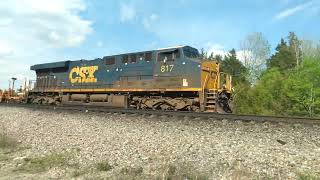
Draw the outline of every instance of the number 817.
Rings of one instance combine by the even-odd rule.
[[[174,65],[162,65],[160,68],[160,70],[162,73],[167,72],[171,72],[173,69]]]

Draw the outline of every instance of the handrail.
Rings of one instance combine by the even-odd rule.
[[[205,90],[206,83],[207,85],[208,78],[210,74],[211,73],[207,74],[203,85],[202,88],[202,96],[203,100],[202,98],[203,102],[202,100],[203,103],[205,98],[204,96]]]

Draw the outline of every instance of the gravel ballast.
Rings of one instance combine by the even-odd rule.
[[[55,111],[51,110],[35,110],[23,108],[6,107],[0,106],[0,116],[1,130],[18,141],[24,149],[13,153],[16,157],[11,160],[1,162],[1,176],[10,179],[10,177],[22,178],[39,177],[66,178],[71,177],[68,168],[53,168],[46,172],[31,175],[10,171],[18,165],[19,157],[23,158],[46,154],[52,152],[71,152],[75,155],[73,160],[79,164],[78,169],[87,169],[100,162],[107,162],[110,166],[110,170],[102,173],[90,171],[86,174],[79,174],[78,178],[94,177],[113,178],[117,179],[122,176],[132,173],[143,178],[158,177],[163,177],[169,174],[189,174],[197,176],[203,176],[210,179],[256,178],[295,179],[301,174],[311,174],[320,175],[320,125],[289,124],[281,123],[262,123],[207,119],[195,119],[176,117],[129,114]]]

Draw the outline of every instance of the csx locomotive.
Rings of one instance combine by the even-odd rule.
[[[33,88],[28,94],[27,102],[39,104],[67,104],[120,107],[125,108],[184,111],[231,113],[231,109],[229,105],[232,93],[231,78],[229,75],[220,72],[219,64],[215,61],[200,60],[198,50],[189,46],[178,46],[174,47],[160,49],[149,51],[107,56],[92,60],[88,60],[66,61],[42,64],[31,66],[31,70],[35,70],[37,78]]]

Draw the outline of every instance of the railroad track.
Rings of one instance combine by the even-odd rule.
[[[7,103],[0,103],[0,106],[13,107],[18,107],[36,109],[57,110],[72,111],[95,112],[117,113],[134,114],[140,114],[157,115],[162,116],[160,115],[171,116],[177,116],[197,118],[201,118],[221,120],[228,119],[226,120],[241,121],[249,122],[247,121],[264,122],[273,122],[277,123],[282,122],[282,123],[305,124],[320,124],[320,119],[315,118],[301,117],[295,117],[273,116],[267,116],[247,115],[225,114],[208,113],[204,112],[198,113],[199,112],[177,111],[171,111],[149,110],[144,110],[116,108],[91,106],[67,105],[62,106],[44,105],[27,104]]]

